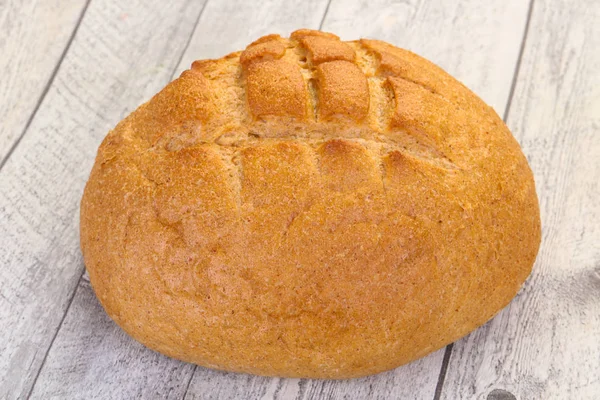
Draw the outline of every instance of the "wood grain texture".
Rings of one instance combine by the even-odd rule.
[[[242,50],[252,41],[266,34],[277,33],[288,36],[291,31],[304,27],[318,29],[328,4],[328,0],[292,0],[288,1],[268,0],[264,1],[227,0],[223,1],[209,1],[201,19],[191,39],[190,44],[177,69],[177,74],[190,67],[193,61],[200,59],[220,58],[231,52]]]
[[[27,396],[71,299],[83,270],[78,237],[78,211],[81,194],[99,144],[107,132],[130,111],[165,85],[170,78],[202,7],[202,2],[182,0],[167,3],[160,1],[137,1],[95,0],[89,6],[77,34],[45,99],[22,140],[0,172],[0,316],[0,326],[11,328],[0,330],[0,399],[23,398]],[[168,369],[173,360],[164,360],[160,368]],[[140,370],[145,365],[140,358]]]
[[[32,398],[108,398],[112,399],[182,397],[189,382],[194,366],[158,354],[140,345],[124,333],[108,318],[95,299],[89,300],[89,278],[84,274],[77,292],[40,373],[32,394]],[[203,11],[190,45],[178,67],[180,71],[188,68],[194,59],[211,57],[203,54],[202,43],[207,40],[226,46],[246,30],[256,29],[259,35],[270,32],[268,25],[275,21],[290,27],[287,31],[294,29],[295,25],[317,27],[324,13],[327,1],[300,2],[284,7],[278,2],[267,2],[248,8],[245,2],[217,2],[211,7],[210,2]],[[146,95],[142,98],[129,97],[117,101],[122,105],[128,105],[130,110],[159,90],[166,82],[162,75],[151,82],[145,82]],[[141,84],[128,78],[118,82],[124,89],[134,92]],[[238,19],[229,36],[224,36],[230,23],[223,17],[234,12]],[[164,54],[164,63],[178,63],[179,54]],[[104,132],[99,131],[97,139],[101,139],[112,126],[103,125]],[[245,45],[256,37],[246,36],[241,39]],[[90,343],[100,343],[102,351],[90,347]],[[93,3],[90,13],[102,7]],[[182,34],[178,44],[186,42],[187,38]],[[99,142],[95,140],[88,146],[97,148]],[[89,160],[89,167],[93,161],[93,155],[88,154]],[[160,374],[161,369],[176,372]],[[162,14],[169,12],[175,14],[174,10],[162,10]],[[218,371],[206,370],[218,377]],[[82,174],[85,180],[89,169]],[[262,379],[248,376],[249,380]],[[289,7],[293,7],[294,13],[290,13]],[[233,389],[224,392],[234,394]],[[75,195],[81,196],[80,188]],[[68,381],[76,384],[65,385]],[[68,244],[78,246],[78,242]],[[83,25],[81,29],[86,29],[87,25]],[[104,374],[104,379],[97,379]],[[128,362],[120,362],[126,358]]]
[[[505,399],[598,399],[600,395],[600,240],[600,170],[598,161],[600,157],[600,52],[600,3],[591,0],[582,2],[535,0],[531,23],[508,121],[528,158],[535,175],[541,208],[543,233],[542,245],[532,274],[518,297],[490,323],[456,344],[450,361],[442,398]]]
[[[324,29],[334,32],[346,40],[364,37],[383,40],[400,47],[408,49],[436,63],[466,85],[502,115],[508,98],[527,19],[528,2],[521,0],[483,2],[471,0],[442,2],[435,2],[420,0],[398,1],[391,0],[355,1],[333,0],[324,24]]]
[[[495,3],[492,7],[477,1],[447,2],[439,5],[424,1],[397,2],[388,0],[369,2],[332,0],[324,20],[323,29],[333,32],[348,40],[364,37],[378,38],[425,55],[462,80],[496,108],[497,112],[503,113],[507,102],[526,23],[528,4],[519,0]],[[283,379],[274,379],[218,372],[198,367],[191,382],[186,399],[238,398],[261,399],[303,399],[322,398],[383,399],[394,398],[433,399],[444,354],[443,349],[421,360],[385,373],[356,380],[338,381]],[[237,47],[212,47],[210,35],[219,28],[206,26],[204,31],[196,31],[191,48],[202,49],[198,52],[215,57],[245,47],[248,37]],[[288,32],[301,25],[291,22],[288,29],[281,25],[276,32]],[[184,68],[188,65],[184,61],[179,68]],[[182,60],[188,60],[188,51]],[[256,34],[268,33],[269,29]]]
[[[68,314],[54,343],[48,359],[31,396],[32,399],[64,398],[99,399],[181,399],[184,395],[188,380],[193,370],[193,365],[170,360],[157,353],[149,351],[140,344],[130,339],[106,314],[99,303],[89,283],[82,280],[77,290]]]
[[[199,399],[203,400],[214,399],[275,399],[280,400],[299,399],[394,399],[433,398],[433,393],[429,385],[433,385],[434,391],[439,371],[439,364],[431,361],[443,358],[444,348],[426,358],[414,362],[399,368],[373,376],[342,381],[256,377],[250,375],[222,372],[200,367],[197,368],[185,399]]]
[[[9,0],[0,2],[0,23],[2,34],[0,42],[0,72],[0,122],[0,165],[14,144],[21,135],[44,93],[79,21],[86,4],[85,0],[64,1],[58,0],[43,1],[29,0],[22,1]]]
[[[86,4],[85,0],[64,1],[60,0],[39,1],[35,0],[8,0],[0,2],[0,25],[1,29],[0,52],[0,122],[0,165],[13,145],[21,135],[44,93],[77,25]]]

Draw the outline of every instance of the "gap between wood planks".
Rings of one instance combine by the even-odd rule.
[[[27,132],[43,101],[52,85],[65,57],[69,50],[78,32],[91,0],[87,0],[82,10],[75,27],[48,81],[43,91],[22,132],[13,144],[0,164],[0,172],[6,163]],[[32,393],[43,366],[45,363],[51,348],[65,319],[77,292],[81,278],[86,268],[81,271],[80,277],[68,301],[67,306],[63,315],[47,349],[41,364],[33,380],[27,396],[28,400]]]
[[[51,75],[37,103],[22,132],[13,144],[0,164],[0,172],[6,163],[27,132],[43,101],[53,83],[58,71],[76,36],[84,16],[86,13],[91,0],[87,0],[78,19],[77,23]],[[84,268],[78,281],[68,301],[67,306],[63,315],[47,349],[41,364],[34,378],[27,396],[28,400],[32,393],[43,366],[45,363],[51,348],[66,317],[68,311],[75,297],[81,278],[86,268]]]
[[[58,71],[76,36],[83,19],[86,13],[91,0],[87,0],[85,5],[80,15],[75,28],[72,33],[66,46],[53,72],[24,129],[20,136],[15,142],[0,165],[0,171],[14,151],[26,133],[40,106],[53,83]],[[79,286],[85,273],[85,265],[78,279],[74,290],[67,302],[67,306],[47,349],[27,395],[27,400],[31,397],[39,377],[47,360],[48,356],[68,314],[79,288]],[[175,66],[170,76],[171,81],[176,73],[176,69],[188,48],[194,33],[208,2],[206,0],[196,20],[190,35],[182,51],[178,62]]]
[[[4,158],[5,159],[0,160],[0,172],[28,130],[42,103],[53,83],[59,69],[67,53],[68,52],[81,24],[83,18],[87,10],[91,0],[87,0],[79,16],[75,27],[72,32],[66,45],[61,54],[59,59],[48,80],[34,108],[23,129],[9,149]]]
[[[528,36],[533,9],[534,0],[530,0],[525,27],[514,72],[510,90],[507,101],[507,103],[503,117],[503,121],[506,122],[509,115],[519,74],[526,43],[527,36]],[[433,400],[439,400],[441,397],[446,375],[453,348],[453,342],[446,347],[446,348]]]

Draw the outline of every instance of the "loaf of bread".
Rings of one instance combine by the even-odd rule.
[[[81,246],[93,288],[107,313],[133,338],[161,353],[206,367],[271,376],[329,378],[357,377],[392,369],[447,345],[482,325],[511,301],[531,271],[540,242],[539,208],[531,170],[517,142],[498,115],[477,96],[434,64],[412,53],[377,40],[344,42],[331,33],[300,29],[287,38],[271,34],[220,60],[201,60],[117,125],[101,145],[81,202]]]

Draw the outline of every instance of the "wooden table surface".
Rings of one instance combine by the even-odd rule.
[[[443,1],[341,0],[248,1],[238,0],[0,0],[0,327],[0,399],[32,398],[105,399],[310,399],[315,398],[358,399],[600,399],[600,1],[544,0]],[[124,334],[103,312],[90,286],[79,249],[78,226],[79,201],[99,144],[109,129],[197,59],[218,57],[241,48],[261,35],[273,32],[287,34],[300,27],[321,28],[346,38],[375,37],[412,50],[434,61],[466,84],[502,114],[522,146],[535,174],[542,214],[543,240],[533,273],[512,303],[485,326],[450,346],[396,370],[362,379],[342,381],[268,378],[214,371],[170,359],[147,349]]]

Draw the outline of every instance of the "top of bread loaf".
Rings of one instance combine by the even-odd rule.
[[[531,171],[516,141],[496,113],[467,88],[432,63],[408,51],[372,39],[345,43],[331,33],[300,29],[287,38],[271,34],[222,59],[199,61],[119,124],[102,143],[81,204],[81,244],[92,284],[106,311],[131,335],[150,347],[178,358],[215,368],[269,375],[342,378],[379,372],[418,358],[460,337],[486,321],[510,301],[531,270],[540,241],[539,211]]]

